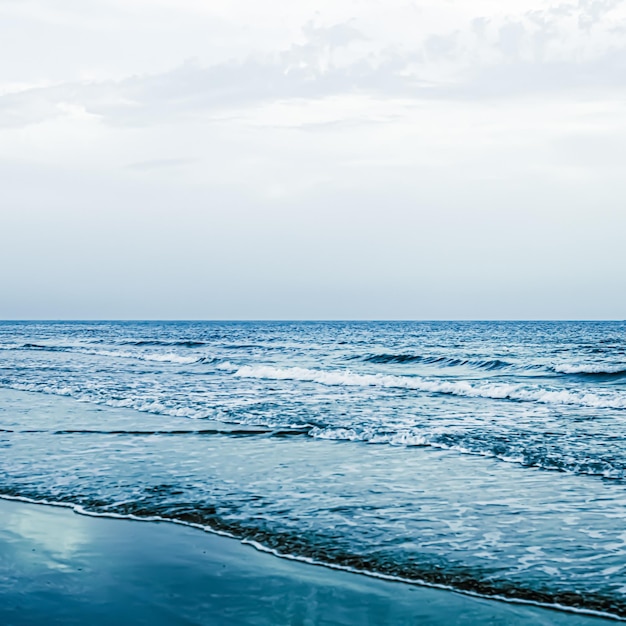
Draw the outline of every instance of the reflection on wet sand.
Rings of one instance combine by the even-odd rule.
[[[452,592],[381,580],[277,558],[232,540],[178,525],[79,516],[68,509],[0,500],[0,621],[3,625],[74,624],[104,625],[117,622],[148,625],[217,624],[417,624],[429,626],[488,624],[501,625],[599,626],[612,621],[575,614],[561,613],[531,606],[505,603],[470,597]]]

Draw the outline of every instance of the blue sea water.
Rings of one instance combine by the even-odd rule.
[[[626,617],[626,322],[4,322],[0,324],[0,495],[75,505],[93,513],[174,519],[225,532],[281,555],[480,594],[552,604]]]

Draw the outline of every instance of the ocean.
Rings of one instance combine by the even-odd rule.
[[[626,322],[0,322],[0,496],[66,505],[88,514],[173,520],[229,535],[274,554],[381,577],[450,588],[466,593],[626,617]]]

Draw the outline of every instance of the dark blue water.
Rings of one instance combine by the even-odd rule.
[[[7,323],[0,323],[0,494],[75,504],[93,512],[178,519],[223,531],[282,554],[388,576],[443,585],[478,593],[563,605],[626,616],[626,324],[577,322],[443,323]]]

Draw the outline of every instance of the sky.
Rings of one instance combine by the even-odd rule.
[[[626,319],[626,0],[417,0],[299,0],[228,0],[0,0],[0,319]]]

